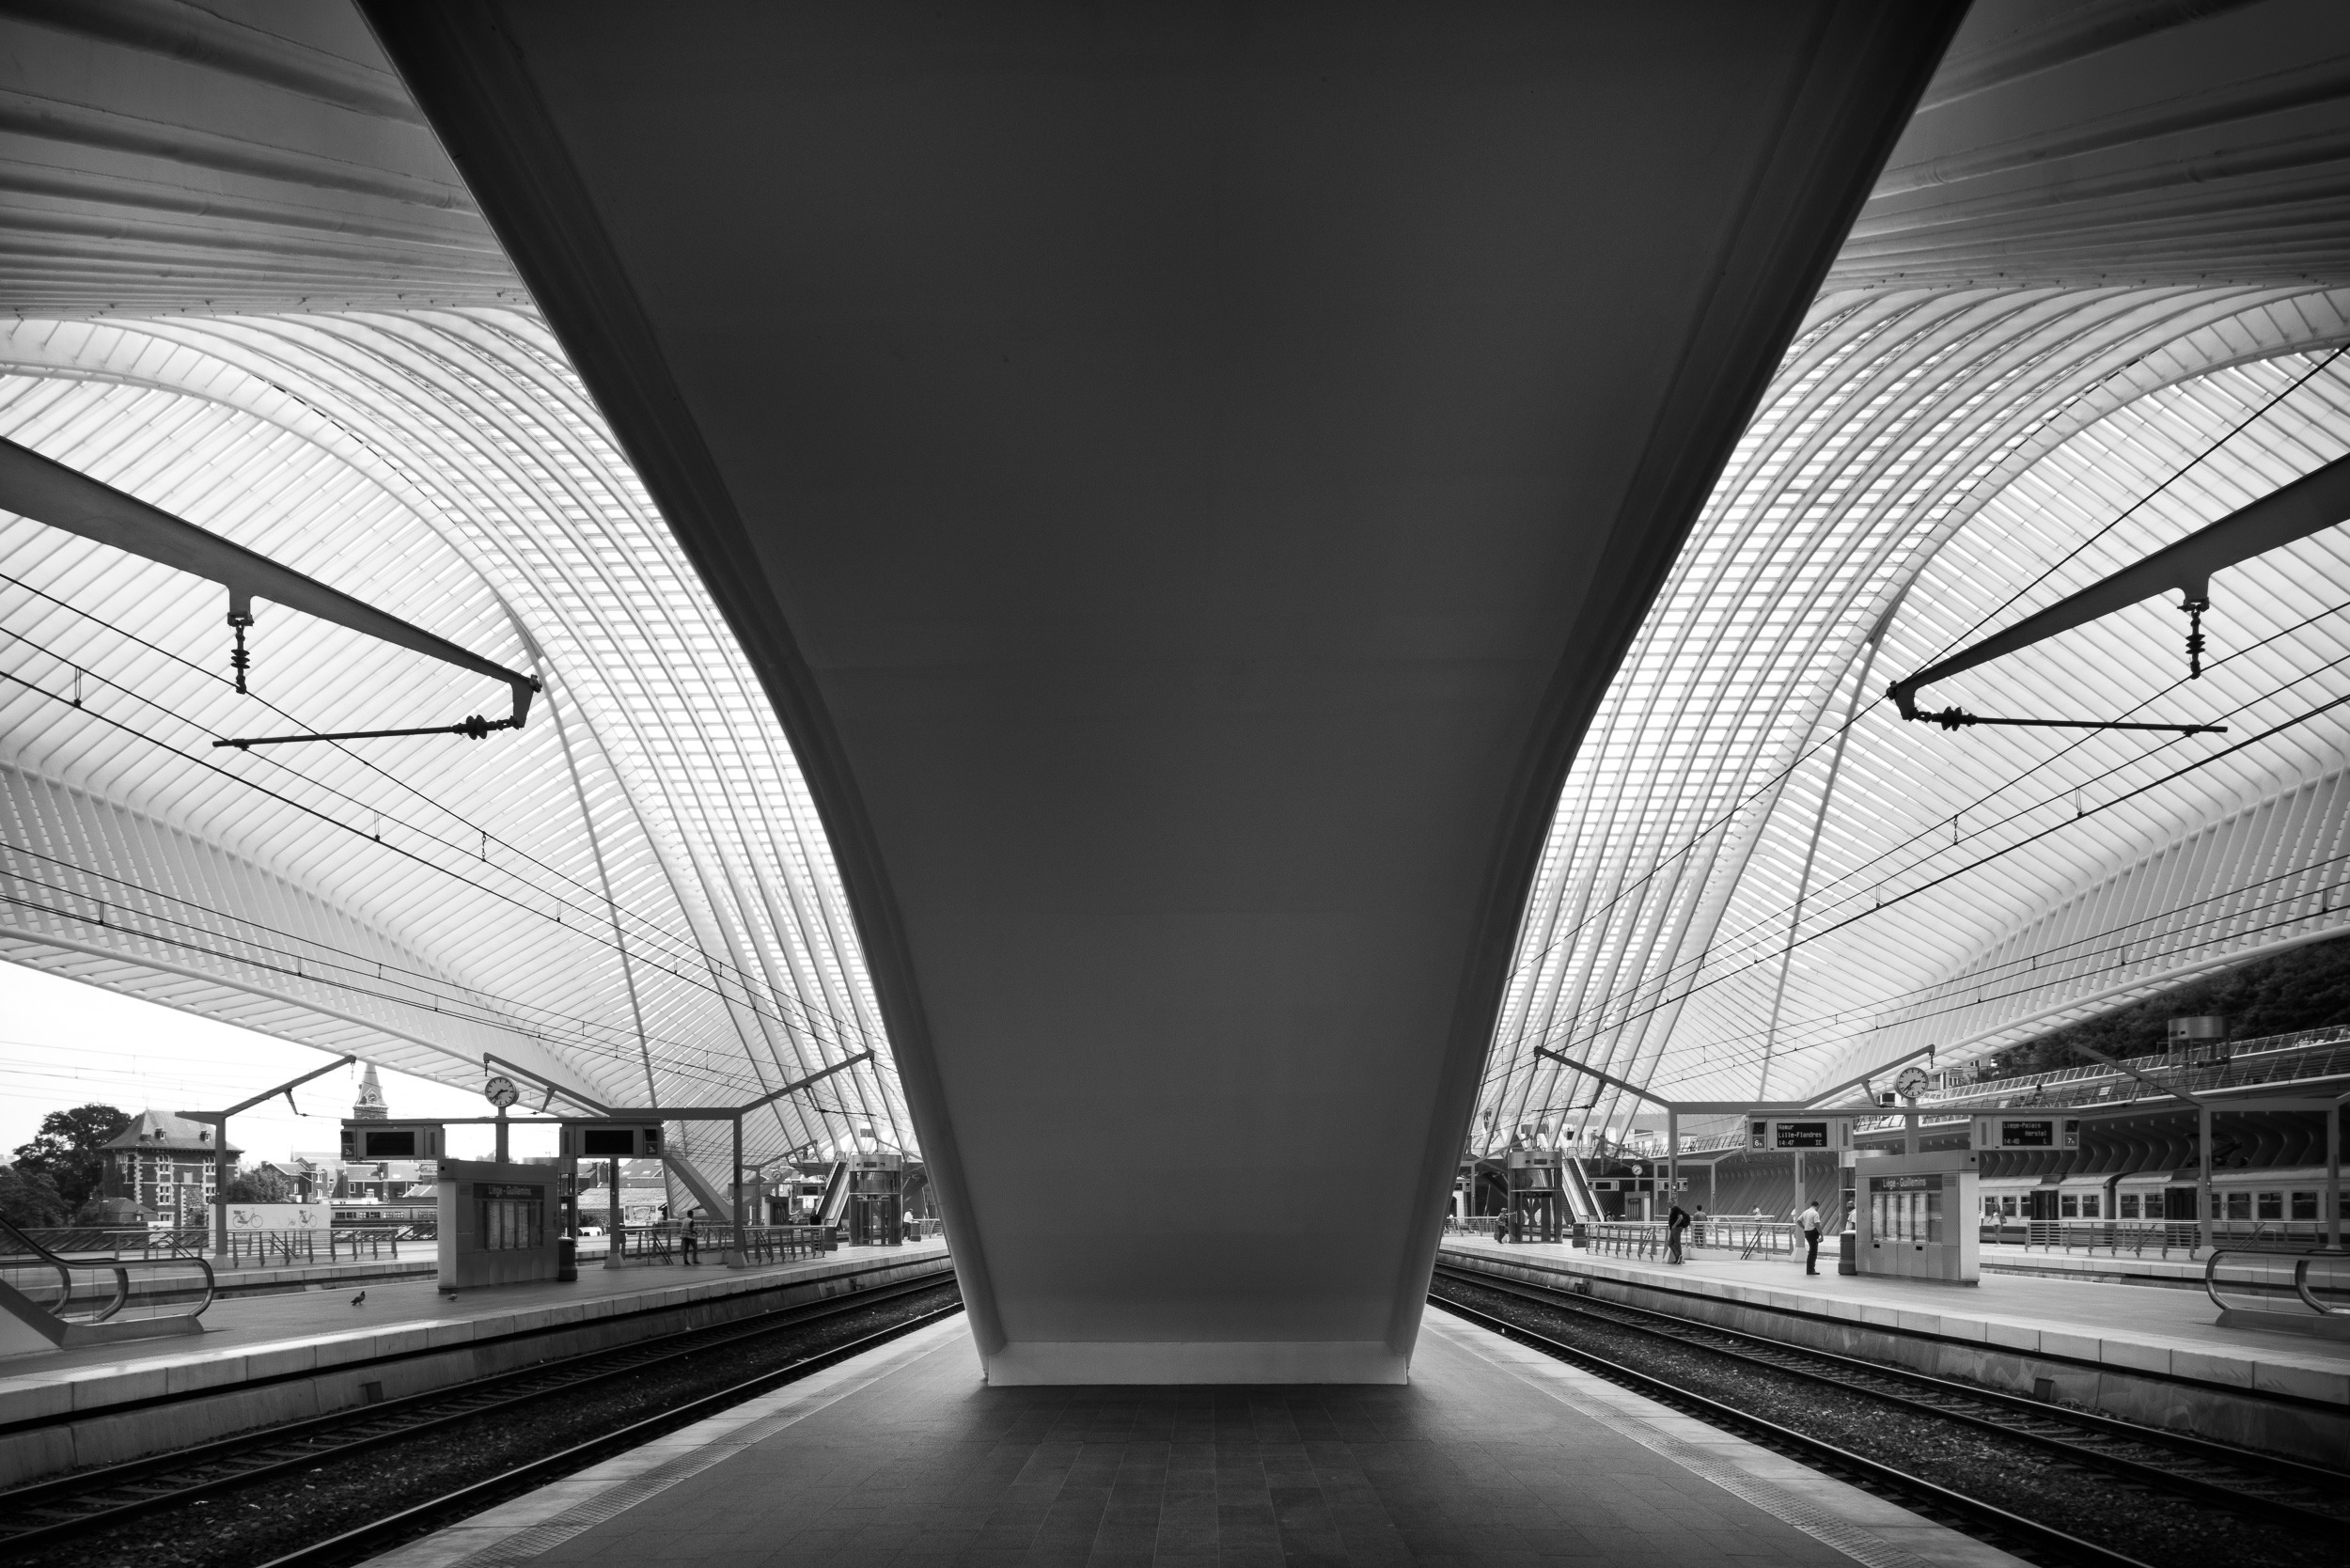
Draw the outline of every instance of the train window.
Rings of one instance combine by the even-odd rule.
[[[2224,1194],[2226,1208],[2226,1217],[2230,1219],[2248,1219],[2251,1217],[2251,1193],[2241,1191],[2232,1191]]]
[[[2061,1195],[2060,1199],[2060,1218],[2079,1218],[2079,1197],[2070,1193]]]
[[[2100,1218],[2101,1198],[2097,1195],[2083,1195],[2081,1205],[2082,1218]]]
[[[2261,1219],[2281,1219],[2283,1215],[2283,1195],[2280,1192],[2261,1192],[2256,1195],[2257,1217]]]
[[[2013,1195],[2005,1195],[2000,1198],[2000,1212],[2003,1217],[2015,1217],[2018,1213],[2018,1199]]]
[[[2136,1194],[2121,1194],[2119,1198],[2119,1217],[2135,1219],[2139,1217],[2139,1197]]]
[[[2319,1217],[2318,1205],[2319,1195],[2313,1191],[2294,1191],[2291,1196],[2291,1219],[2315,1221]]]

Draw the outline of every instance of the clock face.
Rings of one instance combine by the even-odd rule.
[[[517,1087],[510,1078],[503,1075],[494,1075],[485,1083],[483,1091],[486,1099],[494,1106],[502,1110],[515,1105],[520,1097]]]
[[[1903,1070],[1897,1077],[1895,1086],[1897,1093],[1905,1098],[1914,1099],[1925,1090],[1929,1083],[1928,1074],[1919,1067],[1910,1066]]]

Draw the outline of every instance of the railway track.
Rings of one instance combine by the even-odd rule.
[[[2138,1493],[2181,1497],[2318,1541],[2337,1544],[2350,1529],[2350,1488],[2338,1473],[2287,1459],[2248,1455],[2220,1444],[1833,1353],[1796,1347],[1663,1312],[1508,1280],[1439,1263],[1436,1283],[1465,1286],[1543,1309],[1693,1349],[1738,1365],[1840,1390],[2107,1476]],[[1448,1309],[1668,1404],[1804,1458],[2038,1560],[2146,1568],[2142,1560],[1789,1425],[1716,1400],[1522,1322],[1433,1291],[1431,1299]]]
[[[77,1542],[144,1515],[194,1505],[352,1457],[431,1437],[475,1418],[595,1390],[620,1379],[664,1370],[689,1371],[693,1361],[951,1288],[949,1277],[918,1279],[764,1314],[759,1320],[688,1330],[613,1349],[563,1357],[446,1388],[349,1409],[0,1492],[0,1555],[14,1562],[35,1553],[64,1558]],[[961,1310],[960,1296],[842,1342],[831,1343],[715,1390],[529,1462],[504,1469],[274,1560],[313,1566],[357,1560],[510,1492],[564,1474]]]

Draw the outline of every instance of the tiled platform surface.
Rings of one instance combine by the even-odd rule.
[[[1820,1277],[1806,1277],[1798,1262],[1758,1260],[1743,1262],[1700,1249],[1683,1266],[1630,1261],[1559,1245],[1499,1245],[1479,1238],[1447,1237],[1445,1251],[1561,1266],[1608,1278],[1715,1294],[1775,1309],[1802,1311],[2039,1354],[2331,1403],[2350,1404],[2350,1344],[2290,1334],[2223,1327],[2203,1294],[2073,1279],[1985,1274],[1978,1285],[1962,1286],[1835,1275],[1825,1254]]]
[[[1430,1312],[1407,1386],[987,1388],[959,1316],[376,1560],[374,1568],[501,1568],[688,1563],[728,1568],[1542,1568],[1629,1563],[1683,1567],[2004,1568],[2015,1559],[1437,1311]]]
[[[481,1339],[771,1288],[780,1281],[816,1278],[870,1268],[873,1263],[946,1257],[943,1242],[897,1247],[846,1247],[822,1257],[763,1267],[730,1269],[715,1264],[582,1269],[577,1283],[543,1282],[471,1291],[453,1301],[443,1297],[431,1278],[353,1285],[348,1292],[303,1292],[217,1300],[205,1315],[203,1335],[0,1356],[0,1425],[191,1389],[215,1388]],[[364,1287],[365,1303],[351,1305]]]

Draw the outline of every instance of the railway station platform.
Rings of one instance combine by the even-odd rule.
[[[374,1560],[375,1568],[549,1568],[689,1561],[713,1568],[1401,1568],[1418,1562],[1474,1568],[1616,1562],[1894,1568],[2002,1568],[2018,1559],[1432,1308],[1405,1385],[1096,1388],[986,1386],[964,1320],[949,1319]]]
[[[2204,1294],[2083,1278],[1984,1272],[1976,1286],[1837,1275],[1825,1249],[1820,1276],[1806,1276],[1799,1259],[1745,1260],[1699,1248],[1681,1265],[1597,1254],[1563,1244],[1497,1244],[1484,1238],[1454,1236],[1443,1242],[1438,1263],[1588,1294],[1792,1343],[1897,1364],[2350,1471],[2350,1342],[2222,1325]]]
[[[118,1462],[240,1431],[420,1392],[515,1367],[753,1315],[853,1291],[952,1273],[943,1241],[894,1247],[846,1247],[820,1257],[738,1269],[715,1262],[581,1269],[579,1280],[483,1288],[446,1297],[431,1277],[357,1281],[333,1291],[300,1290],[216,1300],[205,1315],[203,1334],[0,1356],[0,1488],[87,1465]]]

